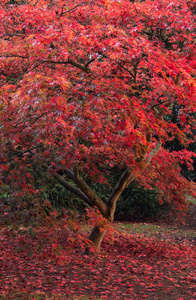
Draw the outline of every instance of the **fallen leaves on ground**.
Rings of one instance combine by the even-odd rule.
[[[141,234],[117,234],[111,243],[106,239],[103,243],[101,253],[88,256],[82,255],[83,243],[75,237],[66,229],[49,229],[44,228],[33,230],[21,230],[15,231],[8,229],[3,229],[0,234],[0,299],[26,299],[27,295],[38,295],[43,298],[33,297],[28,299],[55,299],[51,296],[56,294],[57,299],[80,299],[80,297],[87,296],[91,299],[163,299],[188,300],[196,298],[196,254],[194,241],[184,240],[180,242],[152,237]],[[63,298],[57,297],[63,294]],[[20,295],[19,298],[13,295]]]

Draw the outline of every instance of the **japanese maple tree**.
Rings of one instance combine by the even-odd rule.
[[[114,218],[116,203],[122,192],[131,181],[137,180],[146,187],[157,186],[161,196],[182,211],[186,206],[187,195],[195,196],[195,184],[182,176],[180,166],[185,163],[188,168],[192,168],[192,160],[195,154],[186,150],[186,146],[194,140],[193,129],[195,129],[196,91],[195,77],[196,71],[195,26],[195,1],[175,0],[171,2],[166,0],[145,1],[111,0],[74,1],[64,0],[35,0],[17,1],[12,4],[1,0],[0,15],[0,60],[1,110],[0,137],[1,183],[2,187],[9,186],[15,198],[21,198],[30,195],[35,198],[39,192],[34,185],[32,166],[42,167],[62,185],[92,207],[97,207],[103,217],[112,222]],[[119,168],[119,180],[113,188],[106,203],[87,185],[86,178],[105,184],[105,171],[108,175],[114,166]],[[105,232],[104,229],[97,225],[92,232],[90,238],[99,250]],[[178,137],[185,150],[171,152],[164,147],[165,142]],[[178,107],[178,124],[172,122],[172,107]]]

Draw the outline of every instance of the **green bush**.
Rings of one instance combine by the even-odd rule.
[[[40,194],[28,196],[18,199],[14,199],[14,195],[10,194],[9,186],[0,189],[0,213],[4,215],[7,219],[17,219],[25,221],[25,216],[28,221],[34,222],[40,212],[43,217],[48,215],[51,211],[50,205],[63,216],[65,211],[70,210],[77,213],[82,214],[85,212],[86,204],[78,197],[68,191],[51,177],[49,177],[45,170],[40,168],[38,173],[36,168],[31,170],[34,181],[34,188],[40,190]],[[117,203],[117,207],[115,215],[115,220],[124,221],[145,221],[155,219],[160,217],[160,215],[168,211],[169,209],[167,204],[160,205],[158,199],[158,192],[155,190],[151,190],[145,189],[136,182],[130,184],[128,188],[125,189]],[[90,187],[101,197],[103,201],[107,201],[107,200],[111,193],[112,189],[119,180],[119,171],[116,167],[109,170],[110,175],[105,175],[108,181],[108,185],[101,184],[89,179],[86,179]],[[18,213],[18,218],[15,217]]]
[[[136,183],[131,183],[124,191],[121,196],[121,197],[117,203],[117,206],[115,215],[115,219],[121,221],[145,221],[156,220],[169,211],[169,206],[165,201],[161,206],[158,199],[158,191],[154,189],[150,190],[151,189],[144,189],[144,187],[140,186]]]
[[[44,198],[50,202],[53,208],[60,212],[63,209],[71,210],[75,210],[82,213],[84,210],[86,206],[84,202],[79,198],[70,192],[65,189],[64,187],[59,184],[54,181],[56,180],[50,180],[50,182],[48,181],[43,187],[44,192],[43,193]]]
[[[119,200],[117,201],[117,205],[115,215],[115,220],[122,221],[149,221],[159,219],[163,215],[165,218],[165,215],[170,209],[169,205],[165,202],[161,205],[158,199],[158,190],[154,189],[146,189],[137,182],[133,182],[125,189],[121,195]],[[118,181],[120,176],[119,173],[119,169],[114,167],[114,168],[109,170],[110,176],[105,175],[108,181],[109,185],[100,184],[89,180],[88,183],[91,187],[101,198],[104,202],[110,196],[112,189]]]

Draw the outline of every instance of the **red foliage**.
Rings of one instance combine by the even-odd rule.
[[[186,151],[172,153],[163,147],[166,141],[178,138],[185,147],[195,138],[192,130],[195,126],[196,94],[195,76],[196,72],[195,29],[194,5],[185,0],[175,0],[170,3],[166,0],[128,1],[99,0],[91,1],[51,1],[45,0],[27,1],[11,4],[3,0],[0,9],[0,70],[1,106],[0,141],[1,145],[0,158],[1,169],[0,176],[2,188],[10,187],[14,199],[28,198],[36,203],[38,191],[34,183],[34,166],[48,168],[48,173],[52,176],[55,172],[78,169],[82,175],[104,182],[102,170],[109,170],[114,166],[129,170],[131,180],[137,178],[146,186],[157,186],[167,200],[174,203],[180,209],[184,209],[187,194],[195,195],[195,185],[184,178],[179,167],[182,162],[191,168],[194,153]],[[171,122],[173,106],[178,108],[178,125]],[[158,141],[163,143],[157,155],[153,156]],[[152,165],[148,163],[152,157]],[[84,186],[81,192],[85,193]]]
[[[103,244],[103,253],[93,256],[81,256],[81,243],[76,243],[69,239],[70,233],[67,228],[55,230],[41,229],[33,231],[23,230],[16,232],[9,230],[1,232],[0,237],[0,296],[5,297],[2,299],[12,299],[10,295],[15,295],[19,294],[22,300],[22,295],[42,294],[45,299],[53,294],[63,294],[65,299],[71,299],[72,296],[79,297],[87,295],[92,299],[99,297],[102,299],[142,299],[146,297],[150,299],[155,299],[159,296],[162,299],[181,299],[186,300],[195,298],[196,278],[195,279],[196,256],[194,243],[186,241],[175,244],[164,236],[160,239],[154,238],[149,238],[139,235],[122,235],[120,239],[117,235],[114,239],[112,247],[105,241]]]

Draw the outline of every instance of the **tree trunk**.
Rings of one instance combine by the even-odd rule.
[[[99,253],[100,251],[100,249],[102,241],[106,233],[107,232],[98,226],[95,226],[92,231],[89,238],[92,242],[94,246],[98,251]],[[89,254],[89,247],[87,246],[84,252],[84,254]]]
[[[140,168],[136,173],[131,168],[127,167],[127,168],[120,178],[118,182],[114,188],[106,204],[104,202],[88,185],[84,179],[80,175],[78,165],[74,166],[74,172],[68,169],[66,171],[67,176],[73,180],[77,184],[78,188],[68,182],[56,172],[55,177],[64,187],[77,195],[87,203],[93,207],[97,207],[104,218],[113,223],[114,218],[114,214],[116,209],[116,203],[126,186],[136,178],[146,169],[154,155],[158,152],[162,144],[161,140],[159,140],[156,146],[150,153],[146,159],[147,152],[149,148],[148,144],[145,153],[142,157],[136,158]],[[105,234],[106,234],[106,230],[100,226],[96,225],[93,229],[89,238],[92,242],[96,249],[100,252],[100,247]],[[89,254],[89,247],[87,246],[83,254]],[[152,135],[148,134],[147,139],[149,145]]]

